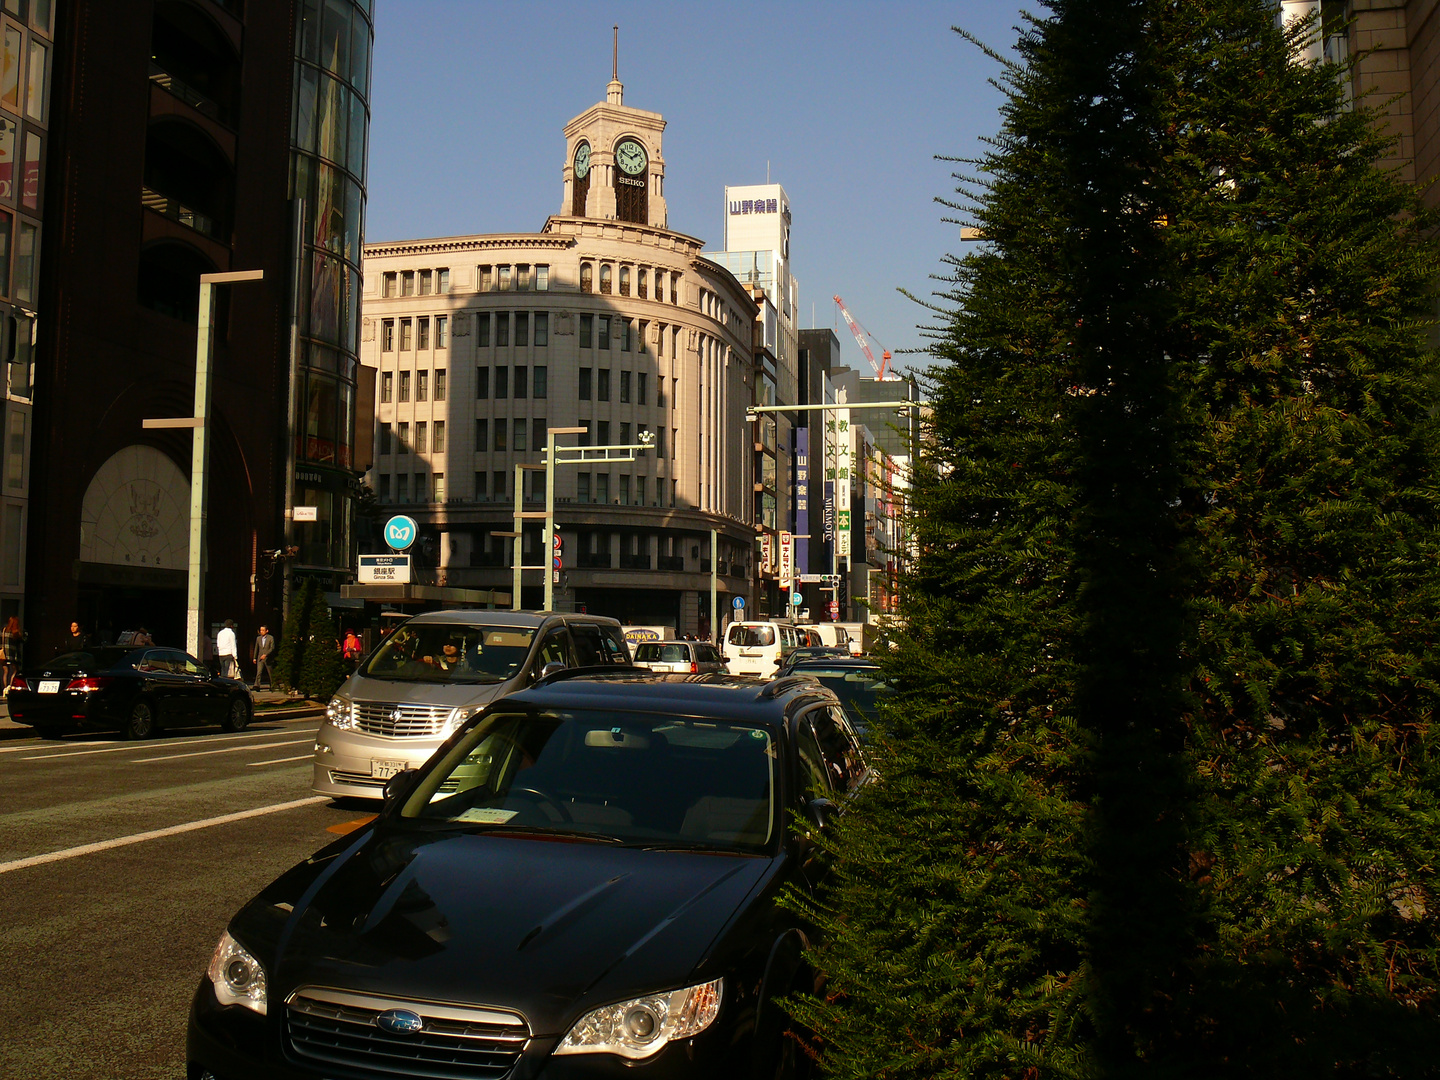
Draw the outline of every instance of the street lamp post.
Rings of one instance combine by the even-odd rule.
[[[187,649],[192,656],[201,656],[200,641],[203,618],[203,594],[206,568],[205,541],[208,519],[209,414],[212,396],[212,376],[216,298],[215,286],[263,279],[263,269],[204,274],[200,275],[196,360],[194,417],[147,419],[141,423],[147,429],[188,427],[193,429],[191,477],[187,595]]]

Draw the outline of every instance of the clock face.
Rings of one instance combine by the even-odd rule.
[[[573,171],[575,179],[584,179],[588,174],[590,163],[591,149],[588,143],[582,142],[577,149],[575,154]]]
[[[616,161],[621,170],[628,175],[637,175],[643,173],[646,167],[648,158],[644,147],[638,142],[632,139],[627,139],[619,144],[615,151]]]

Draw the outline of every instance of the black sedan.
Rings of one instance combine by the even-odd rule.
[[[853,727],[864,737],[876,718],[880,701],[891,689],[879,665],[865,657],[851,657],[847,655],[797,657],[792,655],[777,673],[777,678],[793,675],[815,679],[836,694],[845,708]]]
[[[118,646],[63,653],[39,667],[15,676],[9,688],[8,707],[11,720],[32,726],[43,738],[57,738],[73,728],[118,729],[131,739],[151,738],[162,727],[217,723],[227,731],[244,730],[252,716],[252,700],[243,681],[214,675],[200,662],[183,651],[171,648]]]
[[[727,676],[561,672],[486,708],[446,742],[422,768],[392,778],[379,819],[282,875],[231,920],[192,1003],[186,1073],[193,1080],[443,1077],[566,1080],[579,1077],[740,1078],[793,1076],[809,1063],[776,999],[818,986],[804,958],[812,927],[778,901],[787,890],[811,891],[825,863],[813,836],[870,775],[834,695],[807,679],[769,685]]]

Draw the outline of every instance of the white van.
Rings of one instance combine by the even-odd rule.
[[[818,623],[808,627],[818,633],[824,646],[850,650],[851,637],[846,628],[838,623]]]
[[[793,622],[771,621],[737,622],[730,624],[725,637],[723,652],[731,674],[750,676],[765,679],[771,678],[787,655],[798,646],[798,637]]]

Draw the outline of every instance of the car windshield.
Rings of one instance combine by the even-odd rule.
[[[845,706],[860,734],[876,719],[880,697],[889,692],[890,688],[879,668],[827,667],[817,663],[807,663],[797,667],[795,673],[814,678],[833,691]]]
[[[400,627],[377,649],[363,669],[363,675],[375,678],[403,681],[469,683],[500,683],[514,676],[528,654],[534,633],[534,628],[502,626],[412,622]]]
[[[742,647],[767,647],[775,644],[775,627],[768,625],[752,626],[736,625],[730,628],[728,640],[730,644]]]
[[[769,732],[758,726],[683,717],[590,710],[518,712],[511,709],[487,715],[440,758],[400,810],[401,823],[503,832],[544,833],[647,847],[756,852],[768,849],[776,832],[776,749]]]
[[[121,647],[100,647],[92,650],[62,653],[50,659],[44,666],[44,670],[58,672],[88,672],[113,669],[118,666],[133,666],[133,660],[139,658],[144,651]]]

